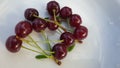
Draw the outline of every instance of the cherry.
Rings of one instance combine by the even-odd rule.
[[[6,42],[6,46],[7,50],[14,53],[19,51],[22,45],[22,41],[19,39],[15,37],[17,36],[13,35],[9,37]]]
[[[32,26],[33,28],[36,32],[40,32],[41,30],[45,30],[45,29],[47,26],[46,21],[42,19],[38,18],[37,18],[32,22]]]
[[[54,24],[56,23],[51,22],[49,23],[48,24],[48,29],[52,30],[53,31],[57,29],[58,27],[58,25]]]
[[[78,14],[74,14],[70,16],[70,24],[72,27],[76,27],[80,26],[80,25],[82,22],[81,18]]]
[[[86,38],[88,34],[88,29],[84,26],[80,26],[76,28],[74,32],[74,35],[77,40],[82,40]]]
[[[26,8],[24,15],[27,20],[33,21],[36,17],[33,15],[39,16],[39,13],[36,9],[32,8],[28,8],[27,10]]]
[[[26,21],[22,21],[20,22],[16,25],[15,30],[16,35],[22,38],[24,38],[29,35],[32,31],[32,24],[31,26],[30,22]]]
[[[54,45],[52,51],[55,52],[53,55],[56,59],[60,60],[64,58],[64,56],[65,58],[67,54],[67,50],[63,43],[58,43]]]
[[[47,22],[48,29],[53,31],[57,29],[58,29],[58,25],[53,22]],[[54,18],[52,16],[50,20],[53,20],[54,22]]]
[[[60,9],[60,8],[59,4],[55,1],[51,1],[47,3],[47,9],[48,13],[52,16],[54,15],[53,10],[55,10],[55,15],[57,15],[59,13]]]
[[[65,19],[72,15],[72,9],[66,6],[67,7],[63,7],[60,11],[60,16],[64,19]]]
[[[74,43],[74,37],[72,33],[68,32],[66,32],[62,33],[62,35],[60,36],[60,40],[63,40],[63,42],[66,46],[67,47],[68,47],[72,44]]]

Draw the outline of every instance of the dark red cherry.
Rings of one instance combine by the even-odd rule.
[[[15,37],[17,36],[13,35],[9,37],[8,38],[6,41],[6,46],[7,50],[14,53],[19,51],[22,45],[22,41],[19,39]]]
[[[76,27],[80,26],[80,25],[82,22],[81,18],[78,14],[74,14],[70,16],[70,24],[72,27]]]
[[[22,21],[20,22],[16,25],[15,30],[16,35],[20,37],[20,38],[24,38],[29,35],[32,31],[32,26],[30,22],[26,21]]]
[[[27,20],[33,21],[36,17],[33,15],[39,16],[39,12],[34,8],[28,8],[27,10],[26,8],[24,15]]]
[[[52,16],[50,19],[51,20],[54,22],[47,22],[48,29],[53,31],[57,29],[58,29],[58,25],[55,24],[54,19]]]
[[[80,26],[76,28],[74,32],[74,35],[76,39],[81,40],[85,39],[87,37],[88,33],[88,29],[84,26]]]
[[[58,29],[58,25],[54,24],[56,23],[50,22],[48,24],[48,29],[52,30],[53,31],[57,29]]]
[[[52,51],[55,52],[53,55],[56,59],[60,60],[66,57],[67,53],[67,50],[63,43],[57,43],[59,44],[55,44],[53,47]]]
[[[33,28],[36,32],[40,32],[41,30],[45,30],[45,29],[47,26],[46,21],[42,19],[38,18],[37,18],[32,22],[32,26]]]
[[[62,33],[62,35],[60,36],[60,40],[63,40],[63,43],[67,45],[65,46],[68,47],[72,44],[74,43],[74,37],[72,33],[68,32],[66,32]]]
[[[55,10],[55,15],[57,15],[58,14],[60,10],[60,6],[59,6],[58,2],[54,1],[51,1],[47,3],[47,9],[48,13],[52,16],[54,15],[53,10]]]
[[[72,15],[72,9],[66,6],[67,7],[63,7],[60,11],[60,16],[64,19],[65,19]]]

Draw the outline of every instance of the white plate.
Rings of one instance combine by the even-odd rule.
[[[15,34],[14,29],[15,25],[20,21],[25,19],[23,13],[24,15],[24,10],[27,8],[36,8],[40,12],[40,16],[45,17],[47,14],[46,7],[46,3],[50,1],[48,0],[0,0],[0,68],[120,68],[120,35],[119,37],[120,31],[120,0],[60,0],[58,1],[61,7],[66,6],[68,6],[72,8],[74,13],[80,14],[83,20],[83,25],[87,26],[89,30],[89,33],[87,38],[85,39],[83,44],[76,44],[76,46],[74,50],[68,54],[66,58],[63,60],[62,61],[62,65],[60,66],[56,65],[53,61],[48,59],[44,60],[36,60],[34,57],[36,54],[26,50],[22,49],[21,48],[20,52],[14,54],[7,51],[5,47],[5,42],[8,36]],[[37,33],[34,32],[32,35]],[[52,35],[49,36],[53,37]]]

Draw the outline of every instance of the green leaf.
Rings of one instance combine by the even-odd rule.
[[[45,17],[44,19],[49,19],[49,17]]]
[[[48,58],[44,55],[38,55],[34,58],[39,59],[43,59]]]
[[[75,45],[74,43],[72,46],[71,44],[70,48],[69,46],[67,50],[69,51],[67,52],[70,52],[74,49]]]

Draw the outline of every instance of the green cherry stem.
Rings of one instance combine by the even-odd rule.
[[[64,41],[65,40],[55,40],[57,41],[52,41],[50,42],[57,43],[55,42],[60,43]]]
[[[58,42],[59,43],[64,41],[62,40],[49,40],[45,41],[35,41],[37,44],[39,42],[44,43],[48,43],[49,41],[52,42]],[[30,43],[34,43],[32,41],[24,39],[21,40],[31,46],[36,48],[36,46],[34,46]]]
[[[69,29],[71,28],[68,17],[67,19],[67,22]]]
[[[43,36],[47,42],[50,52],[52,50],[50,42],[44,31],[42,30],[41,32]]]
[[[30,43],[31,42],[33,42],[22,38],[21,39],[22,41],[26,43],[32,47],[36,48],[38,48]]]
[[[31,36],[28,36],[31,40],[36,46],[36,47],[42,51],[43,53],[47,55],[47,53],[37,44]]]
[[[55,24],[59,26],[62,30],[66,32],[66,29],[65,28],[60,25],[62,24],[60,24],[56,21],[48,20],[50,19],[45,19],[36,15],[33,15],[34,17],[42,19],[49,22],[55,22]]]
[[[33,42],[28,40],[22,39],[22,41],[23,41],[32,47],[37,48],[37,47],[32,45],[30,42]],[[54,54],[53,53],[55,52],[44,50],[46,52]],[[41,42],[39,41],[34,41],[37,42]],[[46,42],[45,41],[45,43],[46,43]]]
[[[30,51],[41,54],[49,58],[49,56],[41,52],[28,48],[22,45],[22,49],[23,48]]]
[[[75,42],[83,43],[83,41],[81,40],[75,40]]]
[[[53,11],[55,24],[59,26],[63,31],[67,32],[67,30],[62,26],[60,26],[62,25],[58,23],[56,18],[55,11],[54,9]]]
[[[73,33],[74,30],[70,29],[73,27],[70,26],[70,22],[68,17],[67,20],[66,19],[68,26],[69,29],[67,30]]]
[[[56,52],[45,50],[44,51],[49,53],[51,54],[54,54]]]
[[[28,48],[22,45],[22,48],[29,50],[34,52],[39,53],[41,54],[42,53],[35,50]]]
[[[64,33],[59,29],[58,27],[58,31],[61,33]]]
[[[55,13],[55,10],[53,10],[54,18],[55,23],[57,21]]]
[[[42,19],[49,22],[55,22],[46,18],[45,19],[36,15],[33,15],[34,17]]]
[[[62,64],[60,60],[57,59],[53,56],[49,57],[54,60],[58,65],[61,65]]]
[[[54,59],[55,62],[59,65],[62,63],[59,60],[56,59],[52,55],[47,55],[45,53],[41,52],[28,48],[22,45],[22,48],[26,49],[26,50],[29,50],[29,51],[35,52],[35,53],[41,54],[47,57],[48,58]],[[46,51],[47,52],[51,53],[51,54],[53,54],[54,52],[51,51]],[[45,51],[45,50],[44,51]]]

